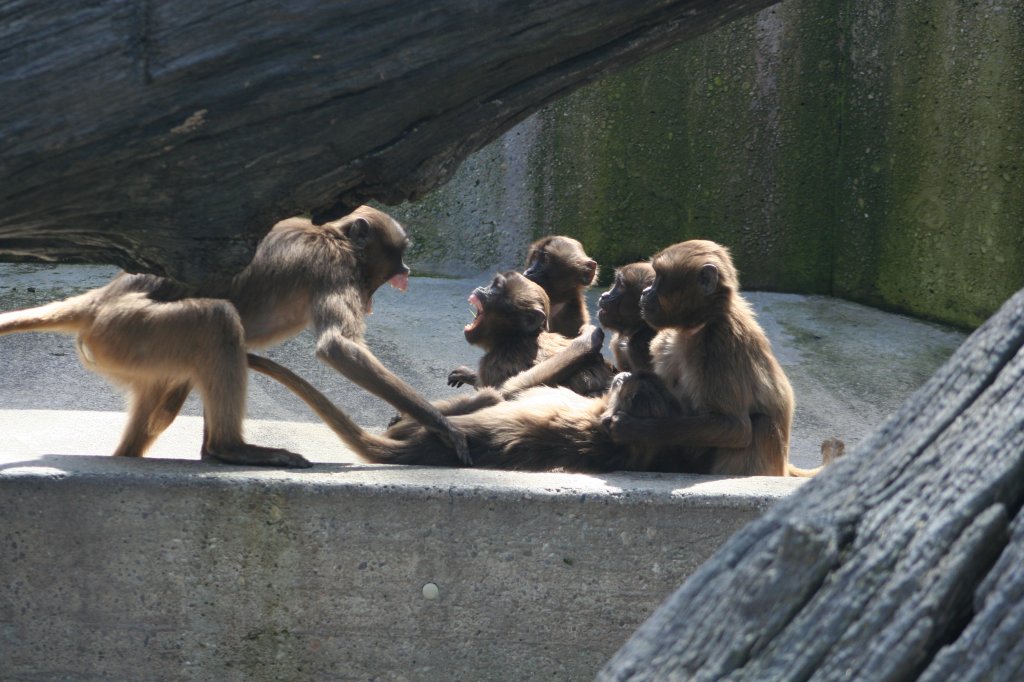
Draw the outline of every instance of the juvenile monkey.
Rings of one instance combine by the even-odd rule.
[[[372,294],[385,282],[405,291],[409,270],[402,260],[409,241],[403,228],[385,213],[364,205],[341,220],[320,226],[296,217],[277,223],[259,245],[251,263],[222,289],[194,293],[169,280],[150,275],[120,275],[106,286],[72,298],[31,309],[0,314],[0,334],[22,331],[52,331],[76,334],[79,356],[84,365],[126,388],[130,397],[128,422],[115,456],[142,456],[154,439],[174,420],[192,387],[198,388],[203,400],[205,421],[202,457],[238,464],[304,467],[311,465],[297,453],[245,443],[242,434],[247,378],[246,349],[269,347],[293,336],[312,323],[317,338],[316,355],[352,381],[394,405],[452,443],[459,458],[468,463],[466,440],[438,410],[385,368],[364,345],[364,315],[372,309]]]
[[[650,470],[659,450],[642,444],[627,446],[615,445],[602,423],[613,414],[624,411],[641,418],[660,418],[679,413],[679,404],[656,376],[644,373],[616,375],[608,394],[589,398],[562,387],[539,386],[524,390],[485,388],[461,400],[459,411],[450,413],[453,424],[468,436],[476,467],[539,471],[559,468],[575,472],[598,472],[618,470]],[[380,436],[367,432],[358,426],[315,388],[289,370],[266,358],[250,355],[250,367],[281,382],[307,403],[342,440],[364,459],[377,463],[441,466],[457,466],[460,462],[449,446],[421,426],[404,422],[391,427]]]
[[[454,386],[496,387],[517,374],[563,351],[572,341],[564,336],[546,330],[550,309],[548,297],[541,287],[517,272],[511,271],[496,275],[490,285],[475,288],[469,299],[476,316],[464,329],[465,338],[471,344],[483,348],[485,352],[475,372],[464,365],[449,373],[448,384]],[[612,370],[599,354],[594,354],[574,372],[559,383],[583,395],[596,395],[606,390],[613,376]]]
[[[682,405],[684,417],[639,419],[622,413],[612,417],[608,423],[613,439],[620,443],[665,448],[706,449],[697,472],[731,475],[774,475],[811,476],[818,471],[797,468],[787,460],[794,403],[793,391],[747,301],[739,293],[738,276],[727,249],[711,241],[695,240],[675,244],[654,255],[655,281],[643,291],[640,304],[643,318],[659,332],[651,344],[654,370]]]
[[[549,297],[551,308],[548,330],[569,337],[575,337],[582,326],[590,323],[584,294],[586,290],[596,279],[598,272],[598,263],[587,256],[581,243],[573,238],[562,236],[548,236],[534,242],[529,248],[524,275],[541,286]]]
[[[648,371],[652,369],[650,343],[657,332],[641,317],[639,300],[642,291],[653,283],[655,277],[653,267],[647,262],[637,262],[617,268],[611,289],[600,296],[598,304],[598,319],[601,325],[613,332],[610,343],[618,371]]]

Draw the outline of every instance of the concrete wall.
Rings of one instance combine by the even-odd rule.
[[[0,460],[0,678],[5,681],[108,680],[282,681],[293,680],[589,680],[649,613],[729,536],[801,482],[782,479],[717,480],[699,477],[615,474],[599,477],[322,464],[305,472],[260,471],[172,460],[133,461],[81,456],[43,456],[22,461]]]
[[[963,3],[958,0],[790,0],[655,57],[626,72],[602,80],[550,106],[471,158],[451,184],[399,212],[418,234],[416,262],[427,270],[460,274],[521,264],[529,239],[547,232],[577,235],[605,268],[647,256],[668,243],[699,236],[717,239],[733,248],[746,288],[830,294],[964,326],[978,324],[1024,283],[1024,5],[1014,0]]]

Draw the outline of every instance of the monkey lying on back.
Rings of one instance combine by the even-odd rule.
[[[278,223],[259,244],[252,262],[222,290],[193,292],[169,280],[151,275],[121,275],[102,288],[36,308],[0,314],[0,334],[22,331],[52,331],[76,334],[79,357],[85,366],[126,387],[130,395],[128,424],[114,455],[141,456],[157,436],[174,420],[193,385],[202,393],[205,420],[202,456],[230,463],[303,467],[310,463],[295,452],[246,444],[242,434],[247,376],[245,349],[268,347],[295,335],[312,323],[317,339],[316,356],[353,381],[422,423],[454,445],[460,459],[469,462],[465,437],[433,406],[385,368],[363,343],[364,315],[371,310],[373,293],[386,282],[404,291],[410,274],[402,259],[409,242],[404,229],[388,215],[365,205],[339,221],[318,226],[297,217]]]
[[[653,283],[655,275],[653,267],[648,262],[639,262],[620,267],[616,270],[612,288],[599,297],[598,320],[603,327],[613,331],[610,343],[618,371],[649,371],[653,368],[649,344],[657,332],[642,317],[640,309],[640,298],[642,291]]]
[[[568,337],[575,337],[583,325],[590,324],[585,298],[585,291],[597,279],[598,263],[586,255],[581,243],[573,238],[562,236],[548,236],[536,241],[530,246],[527,257],[527,267],[523,274],[542,287],[550,299],[551,311],[548,326],[549,331]]]
[[[452,401],[443,410],[455,426],[468,436],[476,467],[538,471],[560,468],[572,472],[601,472],[619,470],[654,470],[659,449],[642,445],[625,447],[614,444],[602,423],[615,414],[624,413],[639,418],[666,418],[679,413],[679,405],[661,381],[649,373],[617,374],[607,393],[597,397],[584,397],[564,387],[537,386],[526,390],[485,388]],[[402,421],[378,436],[360,428],[313,386],[287,369],[266,358],[249,355],[250,367],[277,380],[299,396],[344,442],[363,458],[374,463],[440,466],[458,466],[460,462],[450,447],[420,425]]]
[[[549,300],[542,288],[517,272],[510,271],[496,275],[489,286],[476,288],[469,298],[475,312],[475,319],[463,329],[467,341],[486,350],[476,372],[464,365],[449,373],[448,384],[454,386],[497,387],[510,378],[565,349],[572,341],[559,334],[546,331],[549,314]],[[561,384],[583,395],[598,395],[606,390],[613,376],[612,370],[600,355],[594,354]]]

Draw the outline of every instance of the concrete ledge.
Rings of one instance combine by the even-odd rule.
[[[318,680],[341,679],[435,680],[590,679],[649,613],[731,534],[801,483],[797,480],[757,478],[732,480],[654,474],[593,476],[326,464],[301,472],[243,469],[193,461],[47,455],[0,461],[0,680]]]

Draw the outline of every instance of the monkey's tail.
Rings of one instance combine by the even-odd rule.
[[[279,382],[303,400],[345,443],[364,459],[377,463],[390,464],[416,464],[456,466],[458,462],[453,451],[448,452],[446,448],[430,447],[429,443],[419,447],[414,443],[381,437],[364,430],[354,422],[317,389],[293,372],[268,358],[248,353],[247,360],[249,367]]]
[[[806,469],[798,467],[787,461],[785,476],[809,478],[813,477],[820,473],[824,467],[822,466],[816,467],[812,469]]]
[[[82,306],[70,304],[69,301],[57,301],[39,307],[0,313],[0,335],[19,332],[34,331],[45,331],[74,333],[80,330],[89,318],[91,314]]]
[[[377,451],[386,446],[390,442],[366,431],[354,422],[317,389],[296,374],[268,358],[248,353],[247,362],[249,367],[276,380],[298,396],[350,447],[365,458],[377,461]]]

